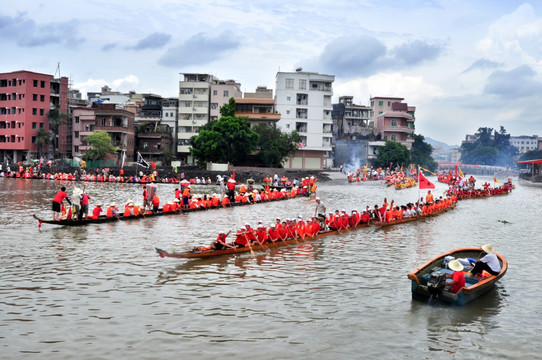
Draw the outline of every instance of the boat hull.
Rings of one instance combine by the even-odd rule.
[[[443,268],[444,260],[445,256],[453,256],[456,258],[470,258],[479,259],[483,253],[482,248],[460,248],[440,255],[432,259],[409,274],[408,277],[411,281],[411,286],[412,298],[415,300],[426,301],[430,299],[431,295],[426,282],[427,275]],[[505,275],[508,265],[506,259],[497,253],[497,256],[501,265],[501,272],[497,275],[492,275],[479,281],[473,282],[477,280],[470,278],[466,278],[467,282],[465,286],[456,294],[444,290],[438,297],[438,301],[455,305],[463,305],[468,303],[483,295],[492,289],[497,281]]]

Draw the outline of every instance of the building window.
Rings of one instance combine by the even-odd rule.
[[[391,140],[393,141],[397,141],[397,135],[395,134],[391,134],[390,137]]]
[[[43,116],[44,114],[44,109],[40,109],[39,114],[40,112],[40,116]]]
[[[299,79],[299,89],[301,90],[305,90],[307,87],[307,80],[305,79]]]
[[[38,87],[38,80],[33,80],[33,87]]]
[[[38,101],[38,94],[33,94],[33,101]]]
[[[307,119],[307,109],[296,109],[296,118],[303,119]]]
[[[31,141],[34,145],[36,142],[36,136],[32,136],[32,139]]]
[[[290,114],[290,110],[286,110],[286,114]]]
[[[289,96],[287,96],[286,99],[288,102],[291,101],[291,97]]]
[[[225,97],[229,97],[229,91],[228,90],[224,90],[223,96]]]
[[[383,101],[379,101],[379,106],[383,106]]]
[[[39,128],[42,129],[44,128],[44,123],[39,123]]]
[[[77,115],[75,118],[75,122],[77,125],[80,121],[80,119]]]
[[[32,111],[32,115],[37,115],[37,108],[33,108]]]
[[[79,131],[75,131],[74,134],[74,138],[79,138]]]
[[[32,129],[36,129],[37,127],[37,123],[36,122],[32,122]]]
[[[213,109],[213,110],[218,108],[218,104],[216,103],[211,103],[211,109]]]
[[[297,94],[297,105],[307,105],[308,103],[308,95],[306,94]]]
[[[392,119],[391,122],[391,126],[393,127],[397,127],[397,121],[396,119]]]
[[[213,94],[214,96],[218,96],[218,90],[213,90]]]
[[[285,81],[285,88],[288,89],[293,89],[294,87],[294,79],[290,78],[286,78]]]
[[[40,95],[40,101],[43,102],[45,101],[45,95]]]
[[[74,152],[77,153],[79,152],[79,146],[75,145],[77,146],[74,146]]]
[[[41,81],[41,85],[40,83],[41,87],[41,88],[45,88],[45,81]]]

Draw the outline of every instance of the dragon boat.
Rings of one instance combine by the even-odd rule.
[[[307,241],[336,234],[343,233],[363,228],[370,226],[370,223],[362,223],[353,227],[337,230],[323,230],[315,235],[313,236],[290,238],[283,241],[279,240],[274,242],[262,244],[258,244],[245,247],[240,247],[217,250],[201,247],[197,247],[189,251],[181,252],[169,252],[163,249],[155,248],[160,257],[185,258],[203,258],[249,252],[264,250],[268,248],[278,247],[301,243]]]
[[[217,209],[243,206],[260,204],[277,201],[283,201],[300,197],[299,195],[295,197],[286,197],[278,199],[267,200],[254,203],[249,203],[237,202],[224,206],[209,207],[205,208],[204,207],[188,209],[181,209],[176,211],[164,212],[160,209],[155,212],[148,212],[144,214],[126,216],[112,217],[108,217],[104,215],[100,215],[100,217],[96,219],[89,218],[83,219],[71,219],[53,220],[43,219],[34,213],[33,217],[40,222],[40,226],[42,223],[63,226],[80,226],[92,224],[108,223],[120,221],[135,220],[160,216],[171,215],[176,215],[195,212]]]

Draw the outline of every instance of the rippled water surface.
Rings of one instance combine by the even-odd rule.
[[[519,182],[512,195],[460,202],[456,209],[441,216],[385,229],[368,228],[256,253],[202,260],[161,259],[153,247],[182,251],[198,245],[208,245],[220,230],[234,230],[245,222],[272,224],[276,217],[313,216],[316,203],[306,198],[245,207],[74,228],[43,224],[40,232],[33,213],[50,219],[50,202],[61,185],[49,181],[0,179],[0,234],[2,250],[0,257],[0,359],[185,359],[259,359],[456,358],[539,358],[542,315],[540,256],[542,188]],[[430,258],[454,248],[490,243],[509,260],[509,271],[491,293],[461,308],[412,301],[407,274]],[[382,203],[384,196],[400,204],[416,200],[418,189],[395,190],[377,182],[354,184],[337,181],[320,184],[318,191],[329,210],[362,208]],[[141,199],[141,185],[86,184],[92,203]],[[174,185],[158,184],[158,193],[162,200],[174,198]],[[201,193],[217,192],[216,186],[197,187]],[[436,195],[442,194],[446,186],[437,183]],[[69,195],[75,184],[67,183]]]

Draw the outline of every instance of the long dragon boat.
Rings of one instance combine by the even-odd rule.
[[[484,253],[481,248],[459,248],[437,256],[408,274],[408,277],[411,281],[411,286],[412,298],[415,300],[426,301],[433,297],[442,302],[458,305],[463,305],[473,300],[486,293],[493,288],[496,282],[503,277],[507,270],[508,265],[506,259],[501,255],[496,253],[498,259],[502,269],[498,275],[492,275],[479,279],[471,277],[465,277],[465,287],[461,288],[457,294],[453,293],[444,287],[445,283],[444,279],[445,275],[453,273],[452,270],[447,269],[446,260],[450,257],[457,259],[466,259],[470,258],[476,260],[480,259]]]
[[[276,241],[271,243],[259,244],[243,247],[230,248],[218,250],[214,250],[205,248],[197,247],[192,250],[183,252],[169,252],[159,248],[155,248],[160,257],[185,258],[203,258],[226,255],[264,250],[269,248],[285,246],[319,238],[332,235],[368,227],[371,223],[363,223],[355,226],[339,230],[324,230],[313,236],[309,236],[293,238],[290,238],[283,241]]]
[[[226,206],[220,206],[204,208],[204,207],[188,209],[181,209],[177,211],[165,212],[160,209],[156,212],[149,212],[144,214],[136,215],[112,217],[108,217],[104,215],[100,215],[100,217],[96,219],[89,218],[83,219],[73,219],[51,220],[43,219],[35,214],[32,216],[41,223],[63,226],[80,226],[92,224],[108,223],[113,222],[131,220],[135,220],[153,217],[169,215],[177,215],[187,213],[203,211],[217,209],[250,205],[260,204],[277,201],[282,201],[290,199],[292,197],[284,197],[284,198],[262,201],[254,203],[247,203],[239,202],[231,203]],[[296,196],[295,199],[302,196]]]

